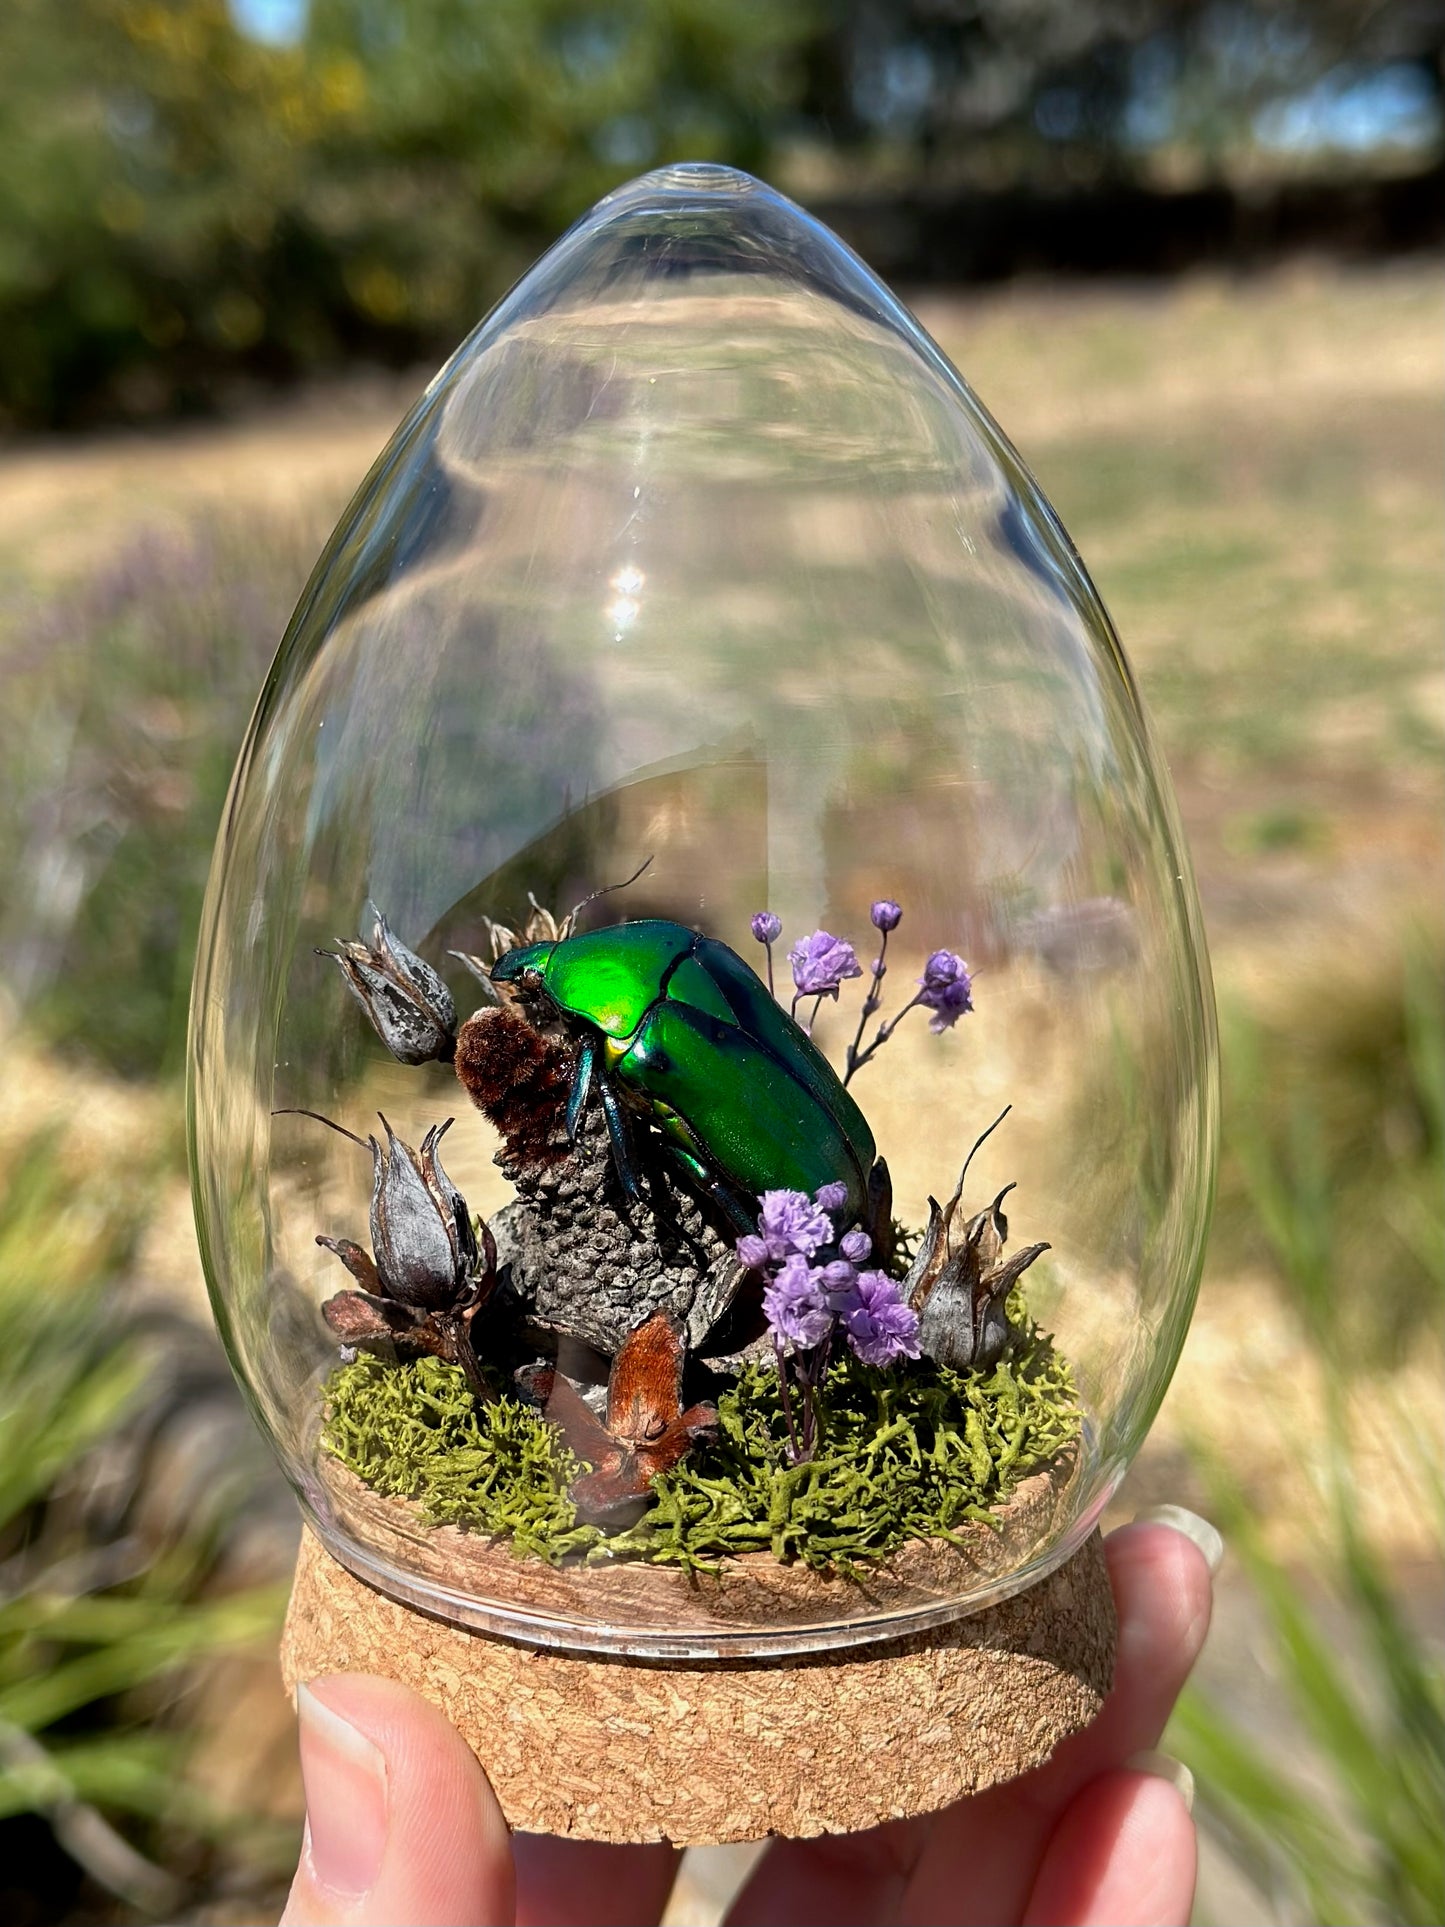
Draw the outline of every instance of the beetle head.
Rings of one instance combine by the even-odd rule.
[[[558,943],[549,941],[518,947],[506,952],[490,967],[491,982],[502,990],[505,1000],[512,1003],[535,1029],[548,1034],[562,1034],[565,1030],[561,1011],[547,987],[545,970]]]

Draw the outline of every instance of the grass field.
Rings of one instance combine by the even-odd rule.
[[[921,303],[921,316],[1025,454],[1075,539],[1124,637],[1171,764],[1201,883],[1225,1023],[1226,1081],[1233,1098],[1216,1254],[1176,1386],[1131,1482],[1131,1503],[1170,1498],[1207,1506],[1211,1454],[1242,1486],[1272,1556],[1304,1574],[1314,1555],[1318,1467],[1339,1414],[1299,1282],[1262,1230],[1258,1159],[1306,1118],[1342,1217],[1352,1285],[1397,1307],[1387,1343],[1355,1345],[1345,1392],[1363,1520],[1426,1614],[1441,1600],[1440,1546],[1397,1422],[1411,1409],[1439,1463],[1437,1205],[1401,1012],[1407,952],[1435,998],[1445,831],[1445,670],[1439,646],[1445,563],[1439,481],[1445,352],[1436,276],[1406,267],[1352,274],[1320,266],[1245,281],[1199,278],[1164,287],[1031,288]],[[262,667],[316,548],[418,384],[377,377],[262,408],[243,420],[0,450],[0,999],[8,1062],[0,1157],[53,1121],[66,1126],[66,1167],[80,1183],[143,1184],[152,1198],[126,1289],[204,1316],[183,1176],[176,1082],[133,1075],[175,1031],[191,902],[206,860],[223,777]],[[1225,1596],[1224,1641],[1206,1666],[1206,1684],[1239,1701],[1257,1693],[1256,1622],[1243,1589]],[[106,1012],[106,970],[150,999],[145,1033],[128,1044]],[[1213,1905],[1232,1918],[1257,1905],[1216,1865]],[[275,1732],[285,1725],[279,1694],[259,1686]],[[1381,1225],[1350,1244],[1369,1210]]]

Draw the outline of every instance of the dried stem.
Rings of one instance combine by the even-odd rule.
[[[874,1014],[881,1005],[879,986],[886,971],[886,954],[889,931],[883,928],[880,932],[880,946],[878,956],[872,968],[872,986],[864,1000],[855,1037],[848,1047],[845,1062],[845,1075],[843,1081],[845,1086],[860,1062],[859,1052],[868,1018]]]
[[[802,1461],[802,1450],[794,1417],[785,1352],[781,1338],[775,1338],[775,1348],[779,1377],[781,1402],[789,1435],[791,1457],[794,1465]]]
[[[891,1020],[881,1024],[872,1042],[860,1053],[856,1053],[856,1049],[851,1047],[843,1081],[845,1088],[856,1071],[868,1063],[877,1052],[890,1038],[902,1020],[911,1010],[924,1002],[924,993],[921,989]]]

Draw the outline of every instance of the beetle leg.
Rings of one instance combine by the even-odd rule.
[[[595,1066],[595,1046],[589,1041],[582,1046],[566,1109],[566,1123],[569,1141],[575,1147],[579,1125],[585,1112],[593,1081]]]
[[[755,1232],[757,1227],[756,1204],[725,1179],[710,1171],[700,1158],[677,1144],[669,1144],[668,1148],[682,1165],[695,1188],[699,1188],[712,1199],[737,1232],[744,1235]]]
[[[617,1175],[629,1202],[640,1208],[644,1203],[633,1162],[630,1137],[621,1104],[607,1077],[603,1075],[596,1079],[612,1148],[613,1160]]]

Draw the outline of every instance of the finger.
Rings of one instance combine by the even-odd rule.
[[[1158,1744],[1180,1691],[1205,1644],[1211,1616],[1213,1571],[1222,1550],[1216,1537],[1213,1561],[1198,1541],[1171,1524],[1141,1519],[1112,1533],[1105,1544],[1119,1622],[1114,1684],[1097,1721],[1065,1743],[1045,1766],[1004,1791],[1040,1805],[1052,1818],[1087,1780]],[[1213,1532],[1202,1520],[1194,1522],[1207,1533]]]
[[[938,1817],[918,1862],[903,1917],[963,1923],[1020,1919],[1047,1841],[1063,1812],[1088,1783],[1157,1744],[1179,1692],[1203,1647],[1209,1624],[1212,1576],[1208,1559],[1191,1539],[1169,1525],[1137,1522],[1110,1535],[1105,1547],[1119,1621],[1114,1685],[1096,1722],[1064,1743],[1043,1767]]]
[[[1207,1559],[1185,1534],[1163,1524],[1139,1523],[1112,1534],[1105,1545],[1120,1627],[1114,1685],[1099,1718],[1033,1774],[920,1820],[891,1824],[842,1840],[779,1843],[765,1854],[729,1916],[730,1927],[764,1927],[783,1919],[802,1927],[838,1922],[996,1923],[1020,1917],[1047,1839],[1067,1805],[1089,1780],[1155,1744],[1207,1633],[1211,1574]]]
[[[668,1844],[617,1846],[518,1833],[514,1838],[517,1890],[517,1927],[653,1927],[661,1918],[673,1886],[680,1854]]]
[[[1157,1775],[1119,1771],[1097,1777],[1074,1798],[1049,1839],[1024,1916],[1025,1927],[1189,1927],[1197,1867],[1197,1842],[1189,1807],[1178,1786]]]
[[[303,1850],[281,1927],[471,1927],[506,1927],[513,1919],[513,1873],[507,1826],[494,1795],[472,1752],[439,1710],[395,1681],[343,1673],[297,1687],[301,1758],[307,1813]]]

